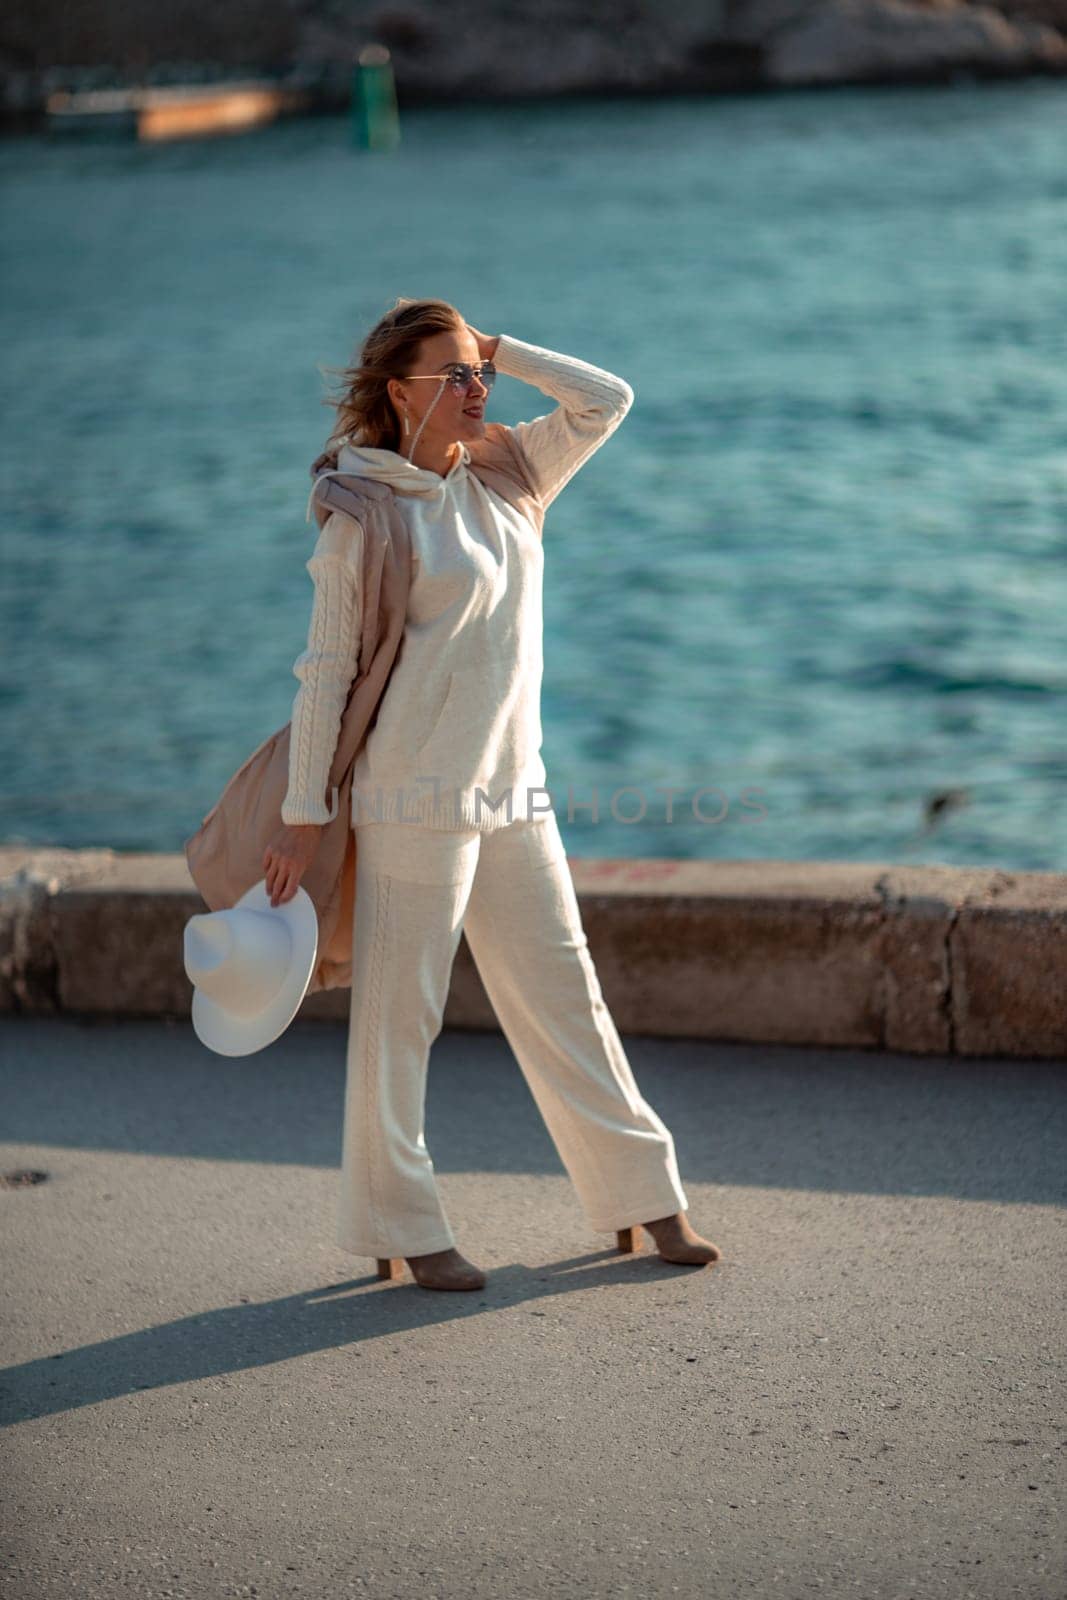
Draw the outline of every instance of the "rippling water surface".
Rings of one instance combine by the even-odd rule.
[[[160,148],[18,139],[0,145],[7,218],[3,247],[3,726],[0,839],[176,851],[244,756],[289,715],[310,604],[307,468],[329,428],[321,366],[340,364],[397,293],[452,298],[476,326],[571,352],[625,375],[637,396],[625,425],[569,485],[546,519],[545,758],[557,814],[572,854],[964,863],[1057,870],[1067,868],[1067,195],[1062,88],[1034,84],[417,111],[405,115],[401,149],[386,155],[353,150],[344,118],[292,122],[251,136]],[[510,422],[550,407],[538,391],[501,377],[490,414]]]

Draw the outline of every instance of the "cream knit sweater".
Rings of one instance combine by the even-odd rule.
[[[531,523],[468,470],[464,444],[446,476],[415,466],[395,451],[345,444],[340,450],[336,469],[382,480],[393,488],[411,534],[413,567],[404,635],[374,724],[360,749],[353,772],[352,821],[408,821],[441,828],[495,828],[549,809],[541,730],[543,546]],[[331,820],[325,791],[348,690],[357,672],[361,614],[362,529],[353,518],[336,511],[325,522],[307,566],[315,587],[307,647],[292,668],[301,685],[293,702],[288,791],[280,814],[287,825]],[[529,383],[560,403],[553,411],[513,428],[530,462],[545,507],[622,422],[634,399],[626,381],[582,361],[501,334],[493,360],[499,371]]]

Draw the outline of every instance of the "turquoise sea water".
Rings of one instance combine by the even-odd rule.
[[[244,756],[289,716],[310,604],[307,468],[329,429],[321,365],[340,365],[397,293],[451,298],[477,327],[567,351],[621,373],[637,392],[628,420],[565,490],[546,519],[544,753],[557,814],[571,854],[953,863],[1067,869],[1067,103],[1062,86],[1039,81],[1011,85],[417,110],[404,116],[402,147],[386,155],[353,150],[345,118],[291,122],[245,137],[158,147],[20,139],[0,143],[3,198],[2,630],[0,840],[177,851]],[[538,391],[501,377],[489,414],[510,422],[551,407]]]

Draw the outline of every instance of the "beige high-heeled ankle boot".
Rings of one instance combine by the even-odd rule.
[[[485,1273],[466,1259],[454,1247],[446,1250],[408,1258],[377,1258],[377,1274],[380,1279],[397,1280],[403,1277],[403,1266],[405,1259],[417,1284],[423,1288],[446,1290],[472,1290],[484,1288],[486,1283]]]
[[[654,1240],[659,1256],[666,1261],[677,1264],[711,1265],[722,1259],[722,1253],[718,1246],[696,1233],[689,1223],[685,1213],[678,1213],[671,1216],[635,1225],[617,1232],[617,1248],[624,1253],[635,1253],[641,1249],[642,1229],[646,1230]]]

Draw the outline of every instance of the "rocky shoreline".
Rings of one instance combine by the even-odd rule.
[[[385,44],[392,57],[400,105],[590,95],[711,94],[794,88],[973,81],[1067,75],[1067,0],[1006,0],[994,7],[961,0],[675,0],[669,8],[638,0],[577,6],[573,0],[547,0],[521,11],[494,0],[458,0],[446,9],[428,4],[366,4],[359,0],[244,0],[204,12],[198,28],[186,8],[178,27],[170,8],[154,8],[149,0],[72,0],[57,15],[29,0],[15,0],[0,48],[0,120],[9,131],[43,123],[47,96],[56,89],[77,90],[266,77],[304,91],[308,111],[342,111],[349,104],[353,66],[364,44]]]

